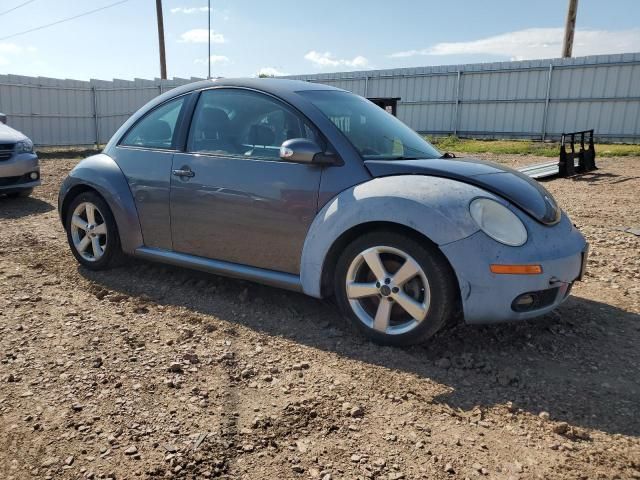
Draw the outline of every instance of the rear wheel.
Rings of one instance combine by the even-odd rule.
[[[99,195],[93,192],[85,192],[74,198],[68,208],[65,223],[67,237],[72,253],[79,262],[86,267],[93,270],[99,270],[109,268],[116,265],[121,258],[122,254],[116,223],[109,206]]]
[[[373,232],[360,237],[348,246],[338,260],[334,281],[336,299],[345,316],[361,331],[376,343],[401,346],[423,342],[440,330],[456,311],[457,287],[455,278],[447,261],[437,247],[394,232]]]

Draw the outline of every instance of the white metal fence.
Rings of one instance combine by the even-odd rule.
[[[498,138],[529,138],[540,139],[557,138],[564,132],[594,129],[597,139],[640,142],[640,53],[623,54],[557,59],[458,65],[296,76],[289,77],[335,86],[371,98],[399,98],[397,112],[398,117],[418,132],[436,135],[455,134],[461,136]]]
[[[11,75],[0,75],[0,112],[5,113],[10,126],[26,134],[39,146],[105,144],[116,130],[133,113],[152,98],[173,88],[201,78],[162,80],[146,80],[142,79],[105,81],[99,80],[81,81]]]
[[[594,128],[598,139],[640,142],[640,53],[624,54],[558,59],[444,66],[308,75],[289,77],[336,86],[367,97],[388,98],[399,97],[397,113],[399,118],[419,132],[438,135],[455,134],[462,136],[498,138],[557,138],[564,132]],[[200,79],[146,80],[80,81],[9,75],[0,75],[0,112],[7,114],[9,124],[28,135],[39,145],[84,145],[105,143],[120,125],[143,104],[157,95],[174,87]]]

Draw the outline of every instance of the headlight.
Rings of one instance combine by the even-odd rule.
[[[33,152],[33,143],[31,140],[27,139],[17,142],[15,146],[16,153],[29,153]]]
[[[527,231],[521,220],[512,212],[507,208],[501,204],[493,200],[486,198],[479,198],[472,201],[470,205],[470,214],[482,231],[495,240],[506,245],[513,246],[522,246],[527,240]]]

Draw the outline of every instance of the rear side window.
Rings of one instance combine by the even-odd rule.
[[[173,149],[176,126],[185,98],[184,96],[170,101],[160,106],[153,110],[144,117],[129,131],[119,145],[144,148],[165,149]]]

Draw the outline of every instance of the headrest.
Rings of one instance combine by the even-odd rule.
[[[202,132],[204,132],[206,138],[216,138],[216,134],[225,133],[228,129],[230,121],[225,111],[219,108],[207,107],[201,110],[199,114],[199,124],[198,126]]]
[[[156,119],[148,122],[144,122],[141,134],[141,137],[148,142],[157,142],[170,140],[172,135],[172,131],[169,123],[163,120]]]
[[[275,133],[266,125],[255,124],[250,127],[248,138],[248,143],[252,145],[271,146],[275,143]]]

